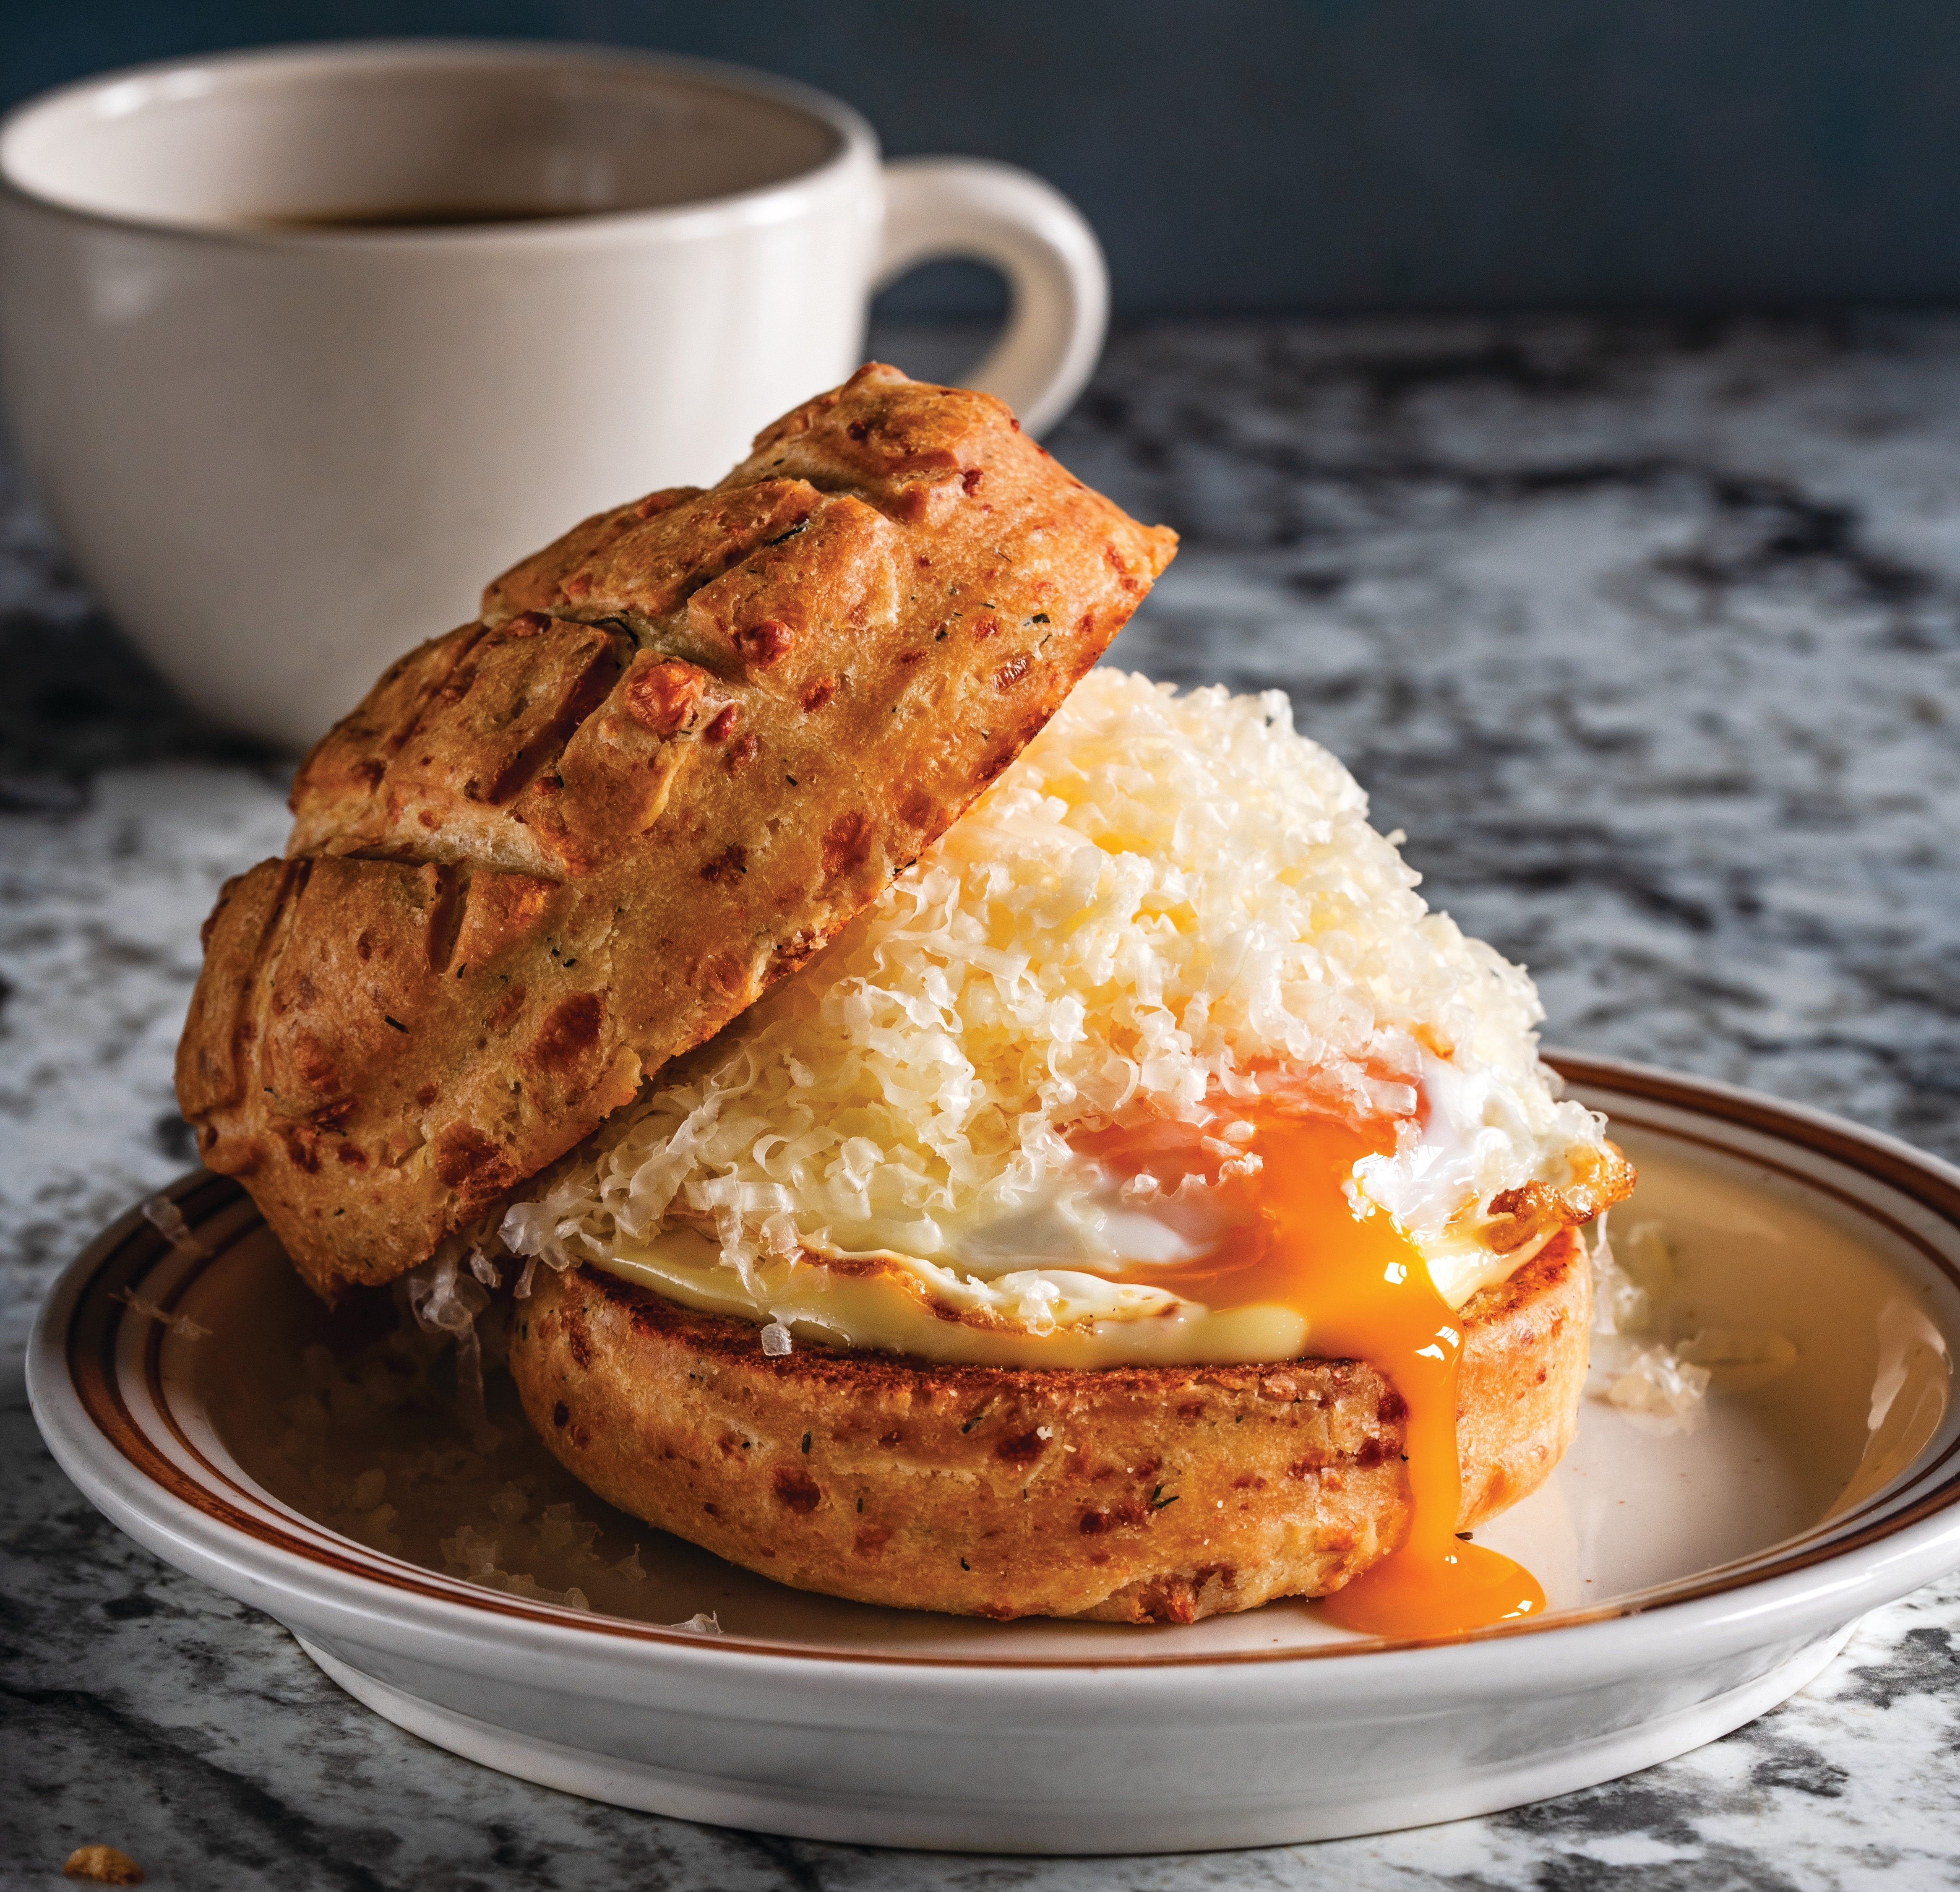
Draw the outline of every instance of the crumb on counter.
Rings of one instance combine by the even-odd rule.
[[[98,1843],[78,1847],[68,1856],[62,1869],[67,1877],[113,1885],[132,1885],[142,1883],[145,1876],[142,1868],[133,1859],[116,1848]]]

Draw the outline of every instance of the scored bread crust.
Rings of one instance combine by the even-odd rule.
[[[228,882],[205,928],[206,956],[177,1056],[177,1093],[208,1168],[240,1177],[305,1278],[325,1296],[404,1272],[585,1137],[670,1058],[711,1036],[867,905],[1011,762],[1106,647],[1173,554],[1175,534],[1141,526],[1067,474],[991,396],[918,383],[875,363],[762,432],[750,457],[713,490],[667,490],[590,519],[488,587],[480,618],[404,657],[304,760],[294,785],[288,853]]]
[[[1035,1615],[1176,1623],[1338,1588],[1400,1542],[1411,1517],[1403,1403],[1382,1372],[1362,1361],[1304,1359],[1276,1365],[1027,1369],[940,1366],[800,1344],[784,1358],[765,1356],[753,1324],[692,1311],[590,1266],[554,1276],[544,1270],[514,1316],[509,1363],[529,1418],[555,1457],[609,1502],[733,1562],[792,1586],[871,1603],[1001,1618]],[[1577,1235],[1566,1230],[1512,1276],[1465,1304],[1457,1427],[1464,1493],[1458,1528],[1473,1527],[1536,1489],[1571,1442],[1587,1363],[1591,1270]]]

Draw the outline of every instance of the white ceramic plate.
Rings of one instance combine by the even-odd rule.
[[[1621,1223],[1658,1219],[1677,1253],[1680,1326],[1774,1328],[1796,1343],[1796,1362],[1766,1383],[1713,1391],[1701,1430],[1671,1435],[1589,1401],[1576,1446],[1546,1489],[1479,1534],[1535,1569],[1553,1604],[1542,1620],[1434,1645],[1390,1644],[1347,1636],[1296,1602],[1184,1627],[970,1621],[849,1604],[781,1589],[611,1512],[571,1483],[503,1410],[501,1444],[482,1451],[427,1394],[403,1401],[372,1339],[311,1302],[235,1183],[199,1174],[170,1191],[198,1240],[175,1245],[134,1211],[65,1273],[37,1323],[29,1369],[33,1410],[59,1463],[103,1512],[159,1556],[287,1623],[314,1660],[358,1699],[417,1735],[495,1767],[578,1794],[685,1817],[829,1840],[990,1851],[1106,1852],[1249,1846],[1380,1830],[1495,1810],[1642,1768],[1729,1731],[1788,1696],[1828,1663],[1860,1614],[1960,1564],[1960,1421],[1948,1392],[1960,1331],[1960,1170],[1845,1122],[1736,1090],[1625,1064],[1558,1059],[1586,1101],[1608,1111],[1643,1178]],[[206,1329],[196,1334],[130,1305],[131,1296]],[[711,1611],[722,1634],[668,1626]],[[590,1610],[552,1599],[575,1582]]]

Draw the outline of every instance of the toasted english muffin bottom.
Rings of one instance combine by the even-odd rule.
[[[802,1344],[781,1359],[764,1355],[754,1322],[698,1311],[596,1267],[540,1275],[514,1317],[510,1363],[528,1416],[550,1450],[609,1502],[734,1562],[795,1587],[871,1603],[1001,1618],[1044,1615],[1132,1622],[1181,1621],[1337,1589],[1397,1545],[1410,1523],[1403,1401],[1379,1368],[1354,1359],[1080,1369],[953,1365]],[[1570,1442],[1586,1369],[1591,1275],[1582,1245],[1569,1229],[1551,1237],[1526,1266],[1467,1303],[1457,1428],[1464,1486],[1459,1528],[1470,1528],[1535,1490]]]

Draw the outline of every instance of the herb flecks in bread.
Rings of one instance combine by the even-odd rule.
[[[862,908],[1017,755],[1119,629],[1172,554],[1173,534],[1142,526],[1065,473],[989,396],[916,383],[875,364],[763,431],[750,458],[712,490],[670,489],[588,520],[488,587],[481,618],[402,659],[306,760],[294,783],[289,853],[229,882],[206,929],[207,956],[178,1056],[178,1093],[208,1167],[242,1177],[305,1277],[323,1293],[396,1276],[590,1132],[670,1057],[707,1039]]]

